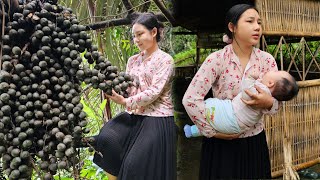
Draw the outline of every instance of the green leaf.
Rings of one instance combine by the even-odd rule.
[[[107,100],[105,98],[100,105],[100,110],[104,111],[103,110],[105,109],[107,102]]]
[[[53,179],[58,180],[73,180],[73,178],[61,176],[59,178],[59,175],[57,175],[53,177],[55,178]]]
[[[97,117],[95,113],[91,107],[88,107],[90,106],[86,103],[87,102],[83,100],[83,99],[82,97],[80,102],[83,104],[83,110],[87,115],[89,117],[93,119],[97,119]]]

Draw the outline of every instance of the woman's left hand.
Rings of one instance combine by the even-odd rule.
[[[105,94],[107,95],[105,96],[113,101],[118,104],[123,105],[125,106],[126,104],[126,98],[125,98],[117,93],[113,90],[112,91],[112,95]]]
[[[271,109],[273,105],[273,101],[274,101],[273,97],[264,91],[259,87],[256,84],[255,87],[258,92],[258,94],[254,94],[248,90],[245,90],[245,91],[251,98],[251,100],[246,100],[242,99],[243,102],[248,105],[256,108],[260,108]]]

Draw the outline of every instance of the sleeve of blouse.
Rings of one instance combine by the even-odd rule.
[[[154,75],[150,86],[145,90],[133,96],[127,98],[126,101],[126,108],[129,110],[133,110],[138,108],[142,106],[145,106],[152,103],[154,101],[160,96],[167,83],[169,83],[170,79],[173,74],[173,61],[172,57],[170,57],[163,61],[163,63],[159,64],[159,68],[157,68],[157,70]]]
[[[268,71],[278,71],[278,68],[276,62],[274,58],[271,54],[267,53],[266,53],[267,55],[265,59],[265,66],[264,68]],[[271,109],[269,110],[266,109],[264,110],[263,111],[264,114],[269,114],[271,115],[277,113],[279,109],[280,103],[279,105],[278,99],[277,101],[274,97],[273,105]]]
[[[204,112],[205,108],[204,98],[212,86],[212,84],[216,81],[217,75],[217,64],[218,59],[214,53],[209,55],[195,75],[188,87],[184,95],[182,102],[189,116],[193,122],[198,128],[200,131],[200,133],[207,137],[212,137],[217,133],[210,124],[206,121]]]

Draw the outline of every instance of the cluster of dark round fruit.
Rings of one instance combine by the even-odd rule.
[[[112,89],[126,97],[126,89],[132,85],[131,77],[125,73],[121,72],[97,51],[97,47],[92,44],[92,40],[87,35],[85,26],[79,24],[71,9],[52,3],[44,3],[38,0],[27,1],[19,1],[19,5],[5,24],[5,35],[1,37],[2,45],[2,50],[0,78],[0,154],[2,158],[3,168],[10,179],[30,179],[34,167],[40,174],[42,179],[53,179],[53,175],[60,169],[68,169],[78,162],[76,147],[85,133],[88,133],[86,114],[80,101],[81,85],[83,81],[110,94]],[[91,64],[95,64],[93,70],[83,64],[83,58]],[[79,55],[86,51],[84,58]]]

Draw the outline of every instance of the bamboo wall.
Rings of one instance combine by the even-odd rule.
[[[311,48],[309,43],[302,37],[299,43],[291,44],[286,41],[287,38],[282,36],[278,38],[279,42],[271,47],[267,43],[264,35],[262,38],[262,49],[272,54],[276,59],[282,70],[286,70],[290,72],[296,72],[295,76],[298,81],[300,89],[298,96],[294,99],[288,102],[285,102],[283,106],[275,116],[265,116],[265,126],[266,130],[271,162],[272,172],[273,177],[280,176],[284,171],[287,168],[299,169],[308,167],[316,163],[320,163],[320,78],[319,76],[320,68],[318,63],[319,59],[320,42],[312,44],[316,47]],[[309,80],[307,79],[318,78],[314,80]]]
[[[291,139],[292,163],[296,169],[304,168],[315,163],[319,163],[320,151],[320,90],[319,85],[317,86],[305,87],[301,88],[298,96],[291,101],[284,103],[284,109],[281,109],[274,117],[266,116],[265,119],[265,125],[267,136],[267,140],[269,147],[272,171],[273,176],[278,176],[282,174],[284,169],[284,152],[283,148],[284,128],[284,116],[291,122],[288,124],[289,134]]]
[[[300,91],[297,97],[293,100],[285,103],[280,112],[273,117],[265,117],[265,121],[267,137],[270,153],[272,172],[273,177],[284,174],[284,179],[294,179],[298,178],[293,169],[299,169],[309,167],[316,163],[320,163],[320,117],[319,104],[320,84],[319,47],[319,42],[315,43],[308,43],[304,37],[320,37],[320,1],[314,0],[254,0],[262,21],[263,34],[274,39],[279,38],[277,45],[272,50],[263,35],[261,45],[263,50],[268,51],[272,54],[280,65],[280,69],[286,70],[296,77],[300,85]],[[295,44],[288,43],[290,37],[301,37],[300,42]]]
[[[319,33],[320,25],[320,2],[316,0],[255,0],[256,7],[263,21],[262,25],[263,25],[264,34],[273,35],[280,35],[303,36],[320,36],[320,31]]]

